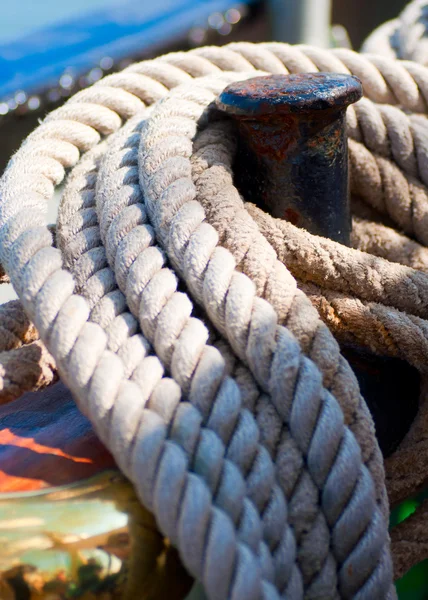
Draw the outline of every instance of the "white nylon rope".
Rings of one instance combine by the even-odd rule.
[[[210,334],[198,316],[191,316],[192,306],[188,293],[176,291],[180,278],[242,362],[264,399],[277,413],[304,462],[312,489],[319,489],[320,509],[313,521],[324,518],[332,537],[331,554],[323,555],[324,564],[338,564],[338,597],[373,598],[394,597],[386,524],[376,500],[374,483],[362,461],[356,438],[344,424],[342,410],[332,394],[323,386],[323,376],[313,361],[305,356],[290,330],[279,324],[275,307],[258,297],[251,279],[235,270],[235,259],[219,240],[195,195],[190,165],[195,124],[212,93],[191,85],[155,106],[153,114],[144,117],[139,168],[122,187],[139,185],[145,195],[144,201],[125,199],[117,214],[108,216],[112,203],[91,199],[85,213],[91,256],[80,250],[81,258],[89,262],[71,268],[80,275],[79,287],[99,283],[98,298],[76,294],[73,275],[62,268],[61,252],[53,248],[43,221],[42,205],[65,175],[64,169],[78,163],[79,152],[89,150],[144,108],[144,104],[159,100],[173,87],[190,79],[226,70],[275,72],[324,69],[351,71],[362,78],[367,96],[378,102],[398,103],[411,110],[426,110],[427,75],[421,67],[359,56],[345,51],[327,52],[278,44],[232,45],[225,49],[209,48],[139,64],[78,94],[33,133],[15,157],[3,179],[0,209],[1,259],[28,312],[58,364],[61,375],[126,474],[133,480],[143,502],[153,511],[162,530],[175,542],[188,569],[202,581],[212,598],[315,597],[317,580],[304,570],[305,552],[299,545],[294,559],[295,533],[290,527],[285,486],[279,485],[277,455],[271,455],[260,440],[258,422],[244,404],[245,394],[236,379],[228,374],[226,356],[231,351],[208,344]],[[139,365],[124,365],[119,350],[136,338],[141,349]],[[111,312],[106,322],[99,304],[105,300]],[[103,330],[115,323],[121,334]],[[167,256],[179,279],[164,261]],[[100,238],[106,252],[98,251]],[[354,402],[361,406],[357,390]],[[125,310],[124,297],[132,314]]]
[[[414,61],[415,62],[424,65],[428,65],[428,41],[426,37],[428,18],[428,4],[427,0],[415,0],[408,4],[397,18],[383,24],[371,33],[365,41],[362,47],[362,52],[374,53],[388,57]]]

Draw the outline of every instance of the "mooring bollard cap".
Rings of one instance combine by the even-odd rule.
[[[261,76],[234,83],[226,87],[217,99],[217,107],[222,110],[232,115],[247,117],[255,117],[272,114],[296,112],[308,112],[335,108],[339,110],[357,101],[362,97],[363,91],[361,82],[357,77],[345,74],[327,73],[322,72],[286,75],[275,75]]]

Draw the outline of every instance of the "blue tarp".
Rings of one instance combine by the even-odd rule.
[[[99,0],[88,0],[85,10],[78,4],[73,8],[72,0],[69,8],[62,7],[63,2],[56,0],[56,5],[50,0],[33,3],[41,9],[52,3],[51,10],[46,16],[45,23],[34,29],[25,17],[26,1],[18,2],[13,6],[2,6],[3,26],[0,22],[0,98],[8,97],[18,90],[31,91],[56,84],[64,70],[71,67],[79,74],[97,65],[104,56],[118,59],[134,54],[156,44],[163,44],[178,38],[192,27],[205,24],[209,15],[217,11],[221,12],[237,4],[230,0],[116,0],[104,1],[101,6]],[[14,27],[18,30],[19,18],[22,24],[21,31],[27,32],[21,37],[17,36]],[[11,33],[6,29],[9,21]],[[55,23],[51,21],[56,14]],[[247,5],[253,0],[246,0]],[[64,11],[67,16],[64,20]]]

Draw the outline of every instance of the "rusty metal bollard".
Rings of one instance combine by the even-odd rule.
[[[362,98],[362,84],[356,77],[342,74],[315,73],[292,75],[275,75],[255,78],[229,85],[218,98],[217,106],[237,122],[239,130],[239,144],[236,165],[236,183],[248,199],[276,217],[284,219],[315,234],[349,245],[351,226],[349,199],[348,166],[346,123],[346,107]]]
[[[362,97],[362,83],[354,76],[330,73],[314,73],[310,74],[262,76],[231,84],[217,98],[216,107],[234,119],[238,126],[238,146],[234,169],[235,184],[244,197],[275,217],[284,219],[317,235],[323,236],[346,245],[350,244],[351,222],[349,198],[348,149],[346,130],[346,108]],[[394,451],[407,432],[417,412],[420,380],[418,371],[403,361],[395,358],[377,356],[361,348],[341,344],[341,351],[352,366],[375,422],[378,441],[385,457]],[[402,398],[408,398],[404,411]]]

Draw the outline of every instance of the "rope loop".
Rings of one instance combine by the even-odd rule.
[[[398,356],[426,371],[426,313],[428,302],[426,114],[428,110],[428,70],[423,66],[382,56],[273,43],[261,44],[235,43],[222,48],[200,48],[139,63],[98,82],[49,115],[12,159],[0,183],[0,260],[18,292],[25,309],[55,360],[59,373],[149,510],[153,511],[159,528],[177,548],[186,567],[213,599],[395,598],[387,523],[388,511],[383,464],[371,419],[356,380],[335,339],[352,339],[383,354]],[[366,97],[348,113],[354,219],[353,248],[346,248],[275,219],[245,202],[232,183],[236,133],[227,121],[217,119],[210,104],[228,83],[260,74],[311,72],[319,70],[353,73],[361,79]],[[45,203],[65,177],[56,233],[57,250],[43,221]],[[22,330],[9,327],[7,351],[22,343]]]

